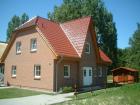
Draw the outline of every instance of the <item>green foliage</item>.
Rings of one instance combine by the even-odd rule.
[[[50,13],[48,13],[48,18],[51,20],[59,22],[64,22],[69,20],[78,18],[86,16],[92,16],[93,20],[95,24],[93,25],[96,27],[96,31],[98,40],[98,42],[102,50],[112,59],[113,63],[112,67],[116,67],[117,61],[117,31],[115,25],[115,24],[113,21],[113,17],[111,13],[107,11],[107,10],[104,5],[104,3],[100,0],[62,0],[64,1],[62,5],[58,7],[56,5],[54,8],[54,12]]]
[[[7,36],[6,41],[8,42],[11,37],[12,32],[16,29],[14,28],[16,28],[27,21],[29,18],[27,14],[25,13],[23,13],[23,15],[21,17],[14,15],[10,21],[9,20],[7,31]]]
[[[140,70],[140,25],[138,22],[137,27],[137,29],[134,33],[132,37],[131,37],[129,41],[130,47],[129,55],[128,60],[127,66],[128,65],[130,67],[135,68]]]
[[[20,24],[22,24],[29,20],[29,16],[25,13],[24,12],[20,18]]]
[[[73,88],[71,87],[63,87],[62,92],[64,93],[68,93],[73,91]]]
[[[140,24],[137,25],[137,30],[135,31],[133,35],[130,39],[129,41],[130,47],[125,49],[119,49],[118,52],[118,57],[119,61],[118,65],[120,66],[124,66],[140,70]]]

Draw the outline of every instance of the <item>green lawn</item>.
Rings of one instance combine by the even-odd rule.
[[[63,103],[56,104],[59,105],[140,105],[140,83],[136,83],[138,84],[131,84],[119,87],[110,88],[108,89],[104,89],[93,92],[93,93],[92,95],[89,91],[88,93],[79,94],[77,98],[73,97],[73,100],[72,101],[68,101]]]
[[[24,89],[14,88],[6,88],[4,89],[0,89],[0,99],[11,98],[23,97],[28,96],[30,96],[42,94],[44,93],[40,92]]]

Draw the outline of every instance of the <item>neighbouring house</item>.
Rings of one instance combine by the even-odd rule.
[[[6,50],[7,43],[6,43],[2,41],[0,41],[0,73],[4,74],[4,64],[5,63],[1,62],[2,53],[3,55],[5,48]]]
[[[139,76],[138,72],[139,74],[138,70],[130,68],[124,67],[120,67],[112,70],[113,76],[113,83],[120,83],[118,84],[122,83],[120,84],[131,83],[138,82]]]
[[[96,37],[96,33],[93,27],[93,22],[91,17],[84,17],[79,19],[73,20],[63,23],[57,23],[38,16],[37,16],[23,24],[14,31],[6,49],[2,57],[2,60],[5,64],[5,84],[33,88],[44,89],[52,91],[57,91],[62,88],[66,86],[74,86],[75,84],[80,88],[87,86],[91,86],[95,87],[97,86],[101,87],[105,87],[107,80],[107,66],[111,64],[112,62],[106,55],[104,52],[99,49],[97,44]]]

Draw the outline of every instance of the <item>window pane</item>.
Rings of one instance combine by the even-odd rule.
[[[40,76],[41,74],[41,66],[35,66],[34,68],[34,72],[35,76]]]
[[[92,76],[92,73],[90,69],[89,72],[89,76]]]
[[[90,53],[90,44],[88,43],[86,43],[85,47],[85,51],[86,53]]]
[[[84,70],[84,76],[86,76],[86,70]]]
[[[37,49],[37,40],[35,39],[31,39],[31,49]]]
[[[69,77],[70,75],[70,66],[68,65],[64,65],[64,77]]]

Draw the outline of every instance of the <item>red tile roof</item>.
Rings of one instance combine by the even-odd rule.
[[[61,23],[61,27],[66,35],[69,39],[73,45],[79,55],[80,56],[81,56],[83,49],[84,44],[86,37],[88,29],[90,22],[91,17],[84,17],[86,18],[82,18],[75,20],[71,20],[73,21],[66,22],[62,24]]]
[[[71,57],[81,57],[81,53],[82,53],[85,40],[90,23],[91,17],[86,17],[70,21],[60,24],[46,19],[41,17],[35,17],[17,28],[16,29],[16,30],[20,30],[20,29],[29,27],[35,25],[37,25],[50,44],[55,52],[59,55],[61,55]],[[103,51],[99,50],[99,54],[101,58],[104,62],[112,63],[112,61],[106,55]]]
[[[134,72],[138,72],[138,70],[126,67],[120,67],[115,69],[114,69],[111,71],[121,70],[121,69]]]
[[[105,62],[112,63],[112,62],[108,56],[100,49],[99,50],[100,56],[103,61]]]

